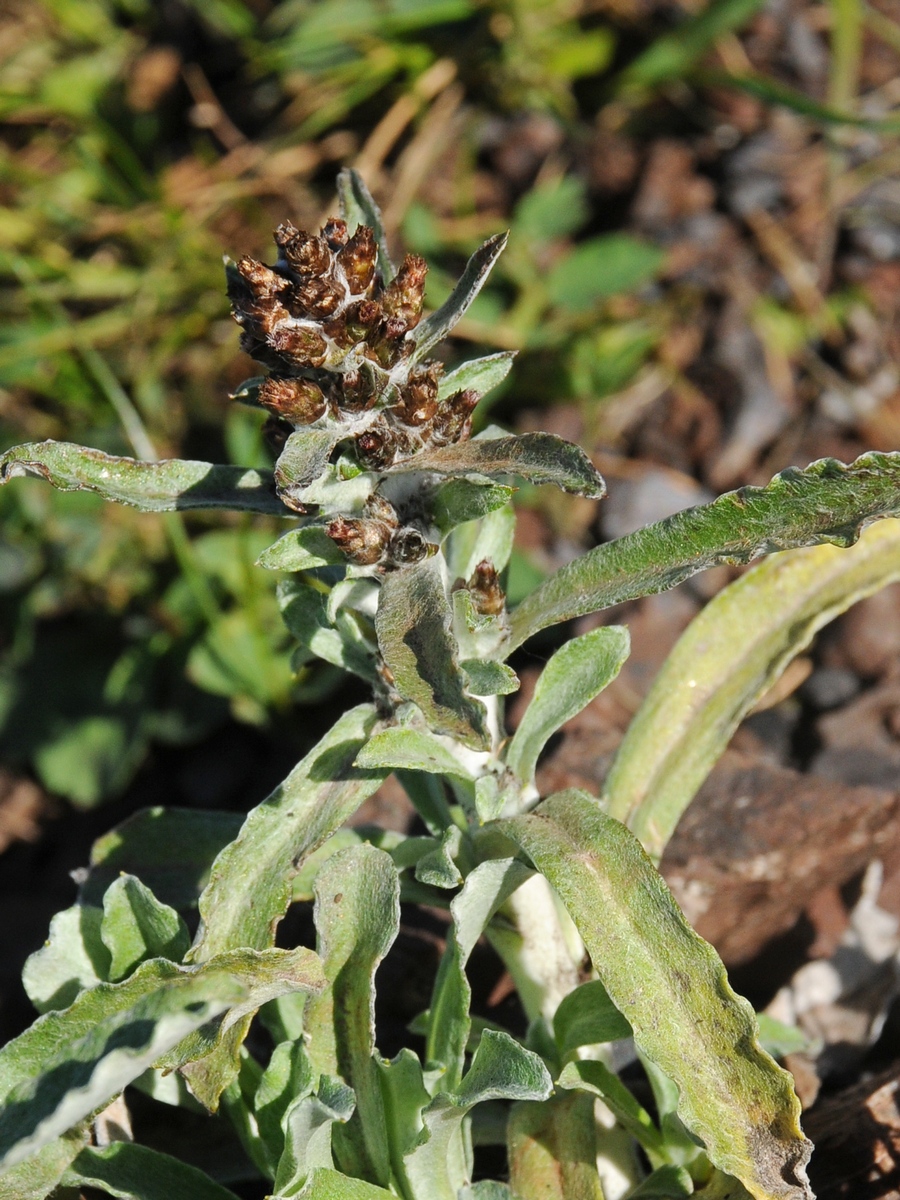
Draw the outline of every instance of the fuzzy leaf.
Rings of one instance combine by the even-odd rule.
[[[543,1200],[606,1200],[597,1168],[597,1127],[594,1114],[595,1102],[591,1096],[563,1092],[540,1104],[522,1103],[513,1106],[508,1123],[507,1134],[510,1183],[513,1196],[539,1197]]]
[[[300,1097],[289,1106],[284,1119],[284,1151],[278,1164],[274,1185],[276,1194],[295,1195],[315,1168],[332,1168],[332,1128],[336,1122],[343,1124],[350,1120],[355,1108],[355,1097],[352,1089],[338,1079],[322,1074],[315,1094]]]
[[[516,516],[512,504],[507,504],[477,521],[468,522],[454,530],[445,547],[450,577],[469,579],[479,563],[485,559],[490,560],[499,573],[508,565],[513,546],[516,522]]]
[[[267,947],[273,944],[276,927],[291,901],[291,881],[305,857],[329,837],[386,778],[387,771],[357,769],[353,763],[376,723],[375,708],[363,704],[345,714],[263,803],[249,813],[237,838],[220,853],[213,867],[210,880],[200,900],[202,929],[189,957],[202,962],[232,947]],[[236,1076],[235,1055],[249,1025],[249,1015],[203,1064],[208,1078],[203,1092],[207,1100],[222,1090]],[[253,905],[246,904],[246,896],[253,895]],[[199,1086],[195,1072],[191,1088]]]
[[[864,531],[856,545],[845,550],[823,545],[772,557],[720,592],[689,626],[676,645],[629,728],[604,787],[610,814],[628,823],[653,857],[661,854],[680,817],[727,744],[740,721],[779,676],[793,657],[808,646],[817,631],[852,604],[900,577],[900,520],[884,520]]]
[[[294,572],[308,570],[327,565],[345,565],[347,560],[334,541],[328,537],[322,525],[308,525],[288,531],[262,553],[257,560],[257,565],[268,569]]]
[[[161,903],[145,885],[133,875],[123,874],[108,888],[103,901],[104,913],[100,933],[111,957],[107,980],[117,982],[129,975],[139,963],[151,958],[163,957],[180,963],[190,946],[190,935],[185,924],[174,909]]]
[[[23,971],[23,985],[29,998],[40,1013],[67,1008],[79,993],[109,978],[110,954],[101,937],[102,909],[95,906],[78,904],[57,914],[52,918],[48,938],[43,947],[27,958]]]
[[[547,741],[560,727],[577,714],[617,676],[630,651],[630,640],[627,628],[620,626],[606,626],[591,631],[568,642],[551,657],[538,680],[532,699],[509,746],[507,760],[508,767],[526,784],[532,780],[539,755]]]
[[[374,974],[396,937],[399,926],[399,876],[388,854],[366,843],[336,853],[321,868],[315,882],[315,916],[319,948],[328,985],[308,1006],[305,1031],[313,1074],[339,1075],[354,1089],[357,1110],[344,1129],[335,1130],[335,1157],[343,1169],[386,1185],[391,1177],[383,1100],[374,1055]]]
[[[404,769],[421,770],[434,774],[455,776],[471,781],[472,775],[447,743],[428,731],[417,728],[394,727],[386,729],[372,737],[363,748],[357,758],[357,765],[366,768]]]
[[[567,1064],[560,1075],[557,1087],[584,1090],[602,1099],[615,1116],[620,1125],[634,1137],[646,1152],[652,1165],[657,1166],[667,1161],[668,1157],[663,1137],[653,1120],[629,1089],[603,1062],[591,1060],[577,1060]]]
[[[328,615],[329,595],[307,585],[301,578],[283,581],[279,586],[277,592],[279,606],[285,623],[307,656],[317,657],[356,674],[371,683],[378,680],[374,651],[365,640],[353,615],[345,609],[338,610],[333,622]]]
[[[0,1171],[17,1165],[97,1110],[192,1031],[246,997],[248,988],[227,969],[213,966],[201,971],[185,971],[159,959],[145,964],[123,985],[104,984],[81,994],[67,1010],[45,1014],[23,1034],[0,1050]]]
[[[290,515],[276,495],[272,475],[254,470],[178,459],[149,462],[109,455],[95,449],[49,440],[15,447],[0,455],[0,486],[16,477],[30,475],[42,478],[61,491],[87,490],[98,493],[106,499],[126,504],[148,512],[213,508],[233,509],[284,516]]]
[[[433,348],[445,339],[466,312],[484,285],[497,259],[506,246],[508,234],[496,234],[489,239],[472,255],[463,273],[446,302],[437,310],[422,321],[407,337],[415,343],[411,361],[415,363],[424,359]]]
[[[43,1200],[55,1192],[56,1187],[68,1166],[88,1142],[90,1131],[87,1124],[82,1124],[69,1131],[61,1137],[47,1143],[35,1154],[0,1176],[0,1200]]]
[[[321,476],[329,462],[332,452],[340,439],[340,433],[327,429],[300,429],[290,435],[275,465],[274,473],[277,493],[288,507],[301,512],[305,511],[305,506],[298,498],[298,494]]]
[[[631,1028],[628,1022],[613,1004],[601,981],[593,980],[580,985],[567,995],[560,1003],[553,1018],[553,1029],[559,1052],[563,1057],[579,1047],[600,1044],[631,1036]]]
[[[382,215],[360,174],[352,169],[344,169],[338,174],[337,187],[342,212],[351,235],[359,225],[365,225],[371,228],[375,236],[377,251],[377,267],[385,285],[389,284],[397,273],[390,258]]]
[[[857,538],[862,524],[878,516],[900,516],[900,453],[871,452],[848,466],[830,458],[817,461],[804,469],[788,468],[764,487],[747,487],[725,494],[709,504],[691,508],[592,550],[554,573],[514,610],[505,655],[543,628],[647,594],[657,593],[671,588],[697,572],[721,563],[745,563],[764,553],[822,543],[850,546]]]
[[[92,847],[89,873],[80,890],[80,902],[85,905],[100,905],[109,886],[123,873],[137,875],[160,901],[178,910],[195,909],[216,856],[240,831],[243,818],[239,813],[204,810],[154,807],[139,811],[98,839]]]
[[[711,1161],[722,1170],[739,1178],[757,1200],[811,1200],[805,1168],[811,1148],[798,1127],[800,1107],[789,1075],[761,1050],[751,1005],[733,993],[718,954],[692,930],[636,838],[621,823],[603,814],[596,800],[573,789],[550,798],[529,815],[498,822],[498,829],[519,844],[560,896],[573,919],[613,1003],[631,1023],[636,1044],[680,1089],[679,1113],[687,1126],[705,1143]]]
[[[386,576],[379,598],[376,627],[381,653],[394,678],[394,685],[403,698],[417,704],[433,731],[456,737],[465,744],[477,749],[485,748],[488,740],[484,705],[466,694],[464,677],[456,660],[456,646],[450,632],[451,615],[438,566],[433,559],[394,572]]]
[[[505,664],[492,660],[470,659],[462,662],[461,666],[467,678],[469,690],[476,696],[505,695],[514,693],[520,686],[520,682],[514,671]]]
[[[605,483],[586,454],[580,447],[550,433],[527,433],[521,435],[487,439],[478,438],[421,453],[391,467],[389,474],[424,471],[453,475],[476,474],[490,477],[512,475],[521,477],[535,484],[553,484],[568,492],[598,499],[605,494]]]
[[[442,400],[462,390],[473,390],[483,395],[499,385],[509,374],[516,351],[505,351],[499,353],[465,362],[440,379],[437,397]]]
[[[346,1176],[337,1171],[324,1168],[317,1168],[312,1173],[302,1191],[297,1194],[297,1200],[395,1200],[394,1193],[359,1179]]]
[[[442,534],[447,534],[458,525],[484,517],[508,502],[516,489],[507,486],[473,481],[461,478],[448,480],[437,488],[429,504],[434,522]]]
[[[627,1200],[678,1200],[695,1194],[694,1184],[688,1171],[681,1166],[665,1165],[656,1169],[634,1190],[628,1193]],[[721,1200],[727,1200],[727,1196],[723,1196]],[[704,1193],[708,1190],[704,1188]]]
[[[234,1193],[214,1181],[197,1168],[159,1151],[129,1142],[115,1142],[105,1147],[87,1147],[74,1160],[62,1179],[63,1186],[81,1189],[91,1187],[122,1200],[238,1200]]]

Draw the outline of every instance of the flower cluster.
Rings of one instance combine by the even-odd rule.
[[[346,429],[346,440],[352,440],[361,467],[380,471],[425,449],[467,439],[478,392],[464,391],[439,399],[440,362],[414,362],[412,332],[421,321],[427,266],[419,256],[408,254],[396,276],[386,284],[377,269],[377,248],[373,229],[361,224],[351,236],[345,221],[333,217],[316,236],[284,222],[274,233],[280,256],[273,268],[246,256],[229,271],[229,293],[235,318],[243,329],[241,343],[246,352],[273,370],[259,385],[258,403],[289,429],[316,425]]]

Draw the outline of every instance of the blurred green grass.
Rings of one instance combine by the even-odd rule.
[[[429,257],[428,303],[441,303],[466,256],[488,234],[510,226],[510,248],[462,327],[461,357],[486,347],[521,351],[511,382],[491,400],[508,418],[517,403],[545,407],[564,400],[595,407],[630,384],[651,360],[676,315],[654,283],[666,264],[662,248],[618,228],[619,215],[599,212],[571,159],[548,148],[539,173],[493,191],[481,144],[492,122],[510,137],[523,114],[543,114],[576,146],[605,120],[642,122],[659,88],[689,80],[709,49],[759,10],[759,0],[724,0],[682,12],[583,0],[117,0],[7,0],[0,25],[0,447],[51,436],[125,454],[196,457],[259,466],[270,461],[255,414],[228,403],[228,395],[253,368],[239,352],[224,293],[222,254],[270,254],[270,230],[284,218],[312,226],[333,204],[333,178],[340,165],[358,164],[383,202],[394,243]],[[125,788],[153,741],[189,742],[231,716],[258,724],[330,694],[341,682],[330,667],[307,667],[295,678],[274,602],[274,579],[251,564],[275,531],[265,520],[162,519],[104,506],[88,495],[55,495],[38,483],[22,482],[0,491],[0,760],[32,769],[48,788],[87,808]],[[852,28],[831,102],[846,107],[852,101]],[[513,590],[534,586],[536,567],[522,558],[514,569]],[[447,172],[436,205],[433,172]]]

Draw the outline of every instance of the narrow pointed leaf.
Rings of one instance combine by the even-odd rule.
[[[438,399],[444,399],[462,390],[473,390],[485,394],[501,383],[508,375],[515,357],[515,351],[503,352],[465,362],[440,379],[438,393]]]
[[[298,494],[322,475],[341,436],[336,431],[328,429],[301,429],[290,435],[275,465],[275,481],[278,494],[286,505],[299,511],[305,511],[305,507],[298,499]]]
[[[284,516],[290,515],[276,495],[272,476],[266,472],[189,460],[168,460],[149,462],[109,455],[97,450],[72,444],[49,440],[15,447],[0,455],[0,486],[19,476],[31,475],[41,478],[62,491],[85,490],[95,492],[107,499],[130,505],[147,512],[219,508],[240,510]]]
[[[425,358],[431,349],[446,338],[471,305],[483,286],[493,266],[505,247],[508,239],[507,233],[492,236],[472,255],[463,273],[446,302],[436,311],[422,321],[410,335],[415,345],[411,361],[416,362]]]
[[[435,774],[456,776],[468,780],[472,779],[471,773],[446,741],[423,729],[396,727],[387,729],[373,736],[363,748],[357,758],[357,765],[366,768],[403,769],[420,770]]]
[[[377,267],[385,284],[390,283],[397,274],[390,257],[381,212],[359,173],[352,169],[344,169],[338,174],[337,187],[342,213],[352,235],[358,225],[365,225],[372,229],[375,236],[377,251]]]
[[[245,997],[248,989],[227,970],[209,968],[201,972],[184,971],[159,959],[146,964],[122,985],[102,985],[81,995],[66,1011],[48,1013],[0,1052],[0,1170],[15,1166],[103,1106],[185,1036]]]
[[[508,767],[526,784],[533,779],[538,758],[548,739],[569,720],[576,715],[617,676],[629,653],[630,640],[627,628],[620,626],[606,626],[591,631],[568,642],[551,657],[538,680],[533,697],[510,744],[507,756]]]
[[[272,570],[293,571],[303,571],[327,565],[346,565],[346,559],[333,540],[328,537],[322,525],[309,525],[288,531],[262,553],[257,560],[257,565]]]
[[[900,520],[884,520],[864,531],[855,546],[845,550],[827,545],[769,558],[719,593],[691,624],[676,645],[628,730],[605,786],[609,814],[628,822],[651,855],[659,858],[680,817],[727,744],[739,722],[779,676],[793,657],[808,646],[817,631],[850,605],[900,578]]]
[[[345,1127],[335,1130],[335,1154],[338,1164],[350,1173],[387,1186],[391,1174],[383,1098],[374,1053],[374,974],[396,937],[399,926],[399,876],[388,854],[365,843],[336,853],[321,868],[315,882],[315,916],[319,948],[328,985],[308,1006],[305,1032],[313,1072],[340,1076],[354,1090],[357,1108]]]
[[[611,999],[631,1024],[637,1045],[680,1089],[679,1113],[690,1130],[703,1140],[712,1163],[740,1180],[757,1200],[811,1200],[805,1169],[811,1148],[798,1127],[800,1107],[789,1075],[761,1050],[751,1005],[733,993],[718,954],[692,930],[636,838],[621,823],[605,815],[594,798],[574,790],[557,794],[529,815],[498,822],[498,828],[520,846],[557,891],[573,919]]]
[[[900,453],[871,452],[849,465],[823,458],[804,469],[788,468],[764,487],[746,487],[719,497],[708,505],[691,508],[597,548],[555,572],[512,612],[510,638],[505,648],[506,655],[541,629],[630,599],[667,590],[699,571],[721,563],[747,562],[766,553],[822,543],[850,546],[857,538],[862,525],[875,517],[900,515]]]
[[[238,1200],[233,1192],[214,1181],[197,1168],[159,1151],[130,1142],[115,1142],[105,1147],[87,1147],[75,1158],[62,1180],[63,1186],[81,1189],[91,1187],[122,1200]]]
[[[424,452],[391,467],[390,474],[424,471],[453,475],[469,473],[491,477],[512,475],[521,477],[534,484],[552,484],[568,492],[598,499],[605,494],[605,483],[586,454],[580,447],[550,433],[529,433],[493,439],[475,439]]]
[[[418,705],[433,731],[454,736],[475,749],[484,749],[487,743],[484,706],[465,692],[465,680],[456,658],[456,646],[450,632],[450,611],[438,566],[433,559],[388,574],[380,592],[376,626],[379,646],[385,662],[393,674],[394,685],[402,697]]]

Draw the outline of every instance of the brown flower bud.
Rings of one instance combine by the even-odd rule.
[[[365,502],[364,511],[366,517],[381,521],[394,530],[398,528],[399,520],[396,510],[391,502],[377,492],[373,492]]]
[[[294,424],[310,424],[322,416],[327,410],[323,390],[313,380],[297,378],[283,378],[272,376],[263,381],[259,389],[259,401],[260,405],[279,417]]]
[[[243,256],[236,265],[237,271],[246,285],[249,293],[257,300],[262,300],[277,296],[286,291],[290,286],[289,281],[266,265],[248,256]]]
[[[419,256],[410,254],[406,256],[396,277],[385,290],[380,300],[386,316],[398,318],[404,325],[403,333],[416,326],[421,318],[424,301],[425,279],[427,271],[425,260]]]
[[[272,334],[269,340],[270,346],[294,366],[319,366],[324,360],[327,350],[327,345],[323,337],[309,326],[288,324],[281,324]]]
[[[332,250],[336,251],[345,246],[348,240],[348,231],[346,222],[342,218],[330,217],[322,229],[322,236],[327,242]]]
[[[393,433],[385,421],[379,420],[355,438],[357,454],[361,466],[368,470],[382,470],[394,463],[396,456],[396,447]]]
[[[345,272],[351,294],[358,295],[366,291],[374,278],[376,263],[376,246],[373,231],[367,226],[360,226],[337,256],[337,261]]]
[[[249,257],[244,257],[228,275],[228,293],[231,300],[234,317],[239,324],[260,339],[265,338],[279,321],[289,314],[281,301],[289,285],[288,281],[266,266]]]
[[[304,230],[297,230],[289,221],[279,226],[275,232],[275,241],[279,248],[281,258],[291,270],[301,275],[319,276],[329,270],[333,261],[331,251],[323,239],[310,234]]]
[[[454,394],[443,402],[434,418],[432,432],[432,442],[436,445],[443,445],[467,440],[471,430],[471,414],[481,397],[477,391],[469,389]]]
[[[474,608],[480,615],[495,616],[503,612],[505,607],[505,594],[500,585],[498,573],[490,559],[485,559],[478,563],[465,588],[471,593]]]
[[[370,409],[375,403],[380,390],[374,372],[371,367],[364,367],[346,372],[341,378],[341,393],[338,405],[345,411],[358,412]]]
[[[391,537],[392,530],[383,522],[378,520],[347,518],[340,516],[332,520],[326,528],[326,534],[351,561],[358,565],[372,565],[381,561],[384,556]]]
[[[438,380],[442,369],[441,364],[435,362],[415,369],[411,373],[406,387],[401,390],[401,399],[391,410],[397,418],[406,424],[414,426],[421,426],[432,420],[437,411]]]
[[[438,547],[430,545],[421,532],[413,527],[405,527],[397,532],[391,540],[388,553],[391,559],[396,565],[407,565],[419,562],[435,552]]]
[[[343,289],[331,278],[311,278],[296,288],[292,294],[290,306],[294,315],[303,317],[307,316],[317,319],[330,317],[337,311],[343,299]]]
[[[374,300],[363,300],[348,307],[345,314],[347,323],[348,332],[353,335],[356,341],[364,340],[382,318],[382,311],[380,305]]]

